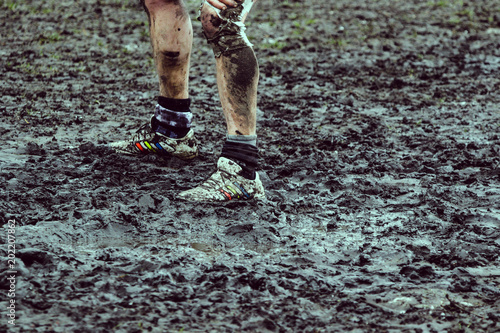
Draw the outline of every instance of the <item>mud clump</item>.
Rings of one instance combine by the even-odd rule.
[[[16,220],[16,326],[0,320],[0,331],[25,332],[198,332],[202,331],[295,332],[396,331],[419,332],[494,332],[499,330],[500,147],[499,80],[500,67],[498,6],[492,1],[429,2],[359,1],[303,2],[258,2],[249,17],[248,34],[258,56],[260,68],[258,130],[262,159],[261,174],[267,190],[267,201],[216,205],[184,203],[176,200],[176,194],[201,182],[213,169],[224,138],[225,127],[217,95],[212,51],[202,36],[200,23],[193,19],[195,38],[190,87],[195,115],[194,126],[202,147],[199,157],[190,163],[151,156],[137,159],[118,155],[103,147],[106,142],[119,140],[147,120],[153,112],[157,83],[149,45],[147,17],[138,3],[100,0],[101,7],[90,1],[48,3],[40,0],[1,5],[0,126],[0,216],[3,224]],[[7,289],[7,269],[0,272],[2,286]],[[194,19],[199,3],[188,1]],[[7,260],[7,244],[0,249]]]

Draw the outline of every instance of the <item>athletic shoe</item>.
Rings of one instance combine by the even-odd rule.
[[[189,201],[216,202],[220,202],[234,200],[248,200],[253,199],[260,200],[265,199],[265,194],[263,185],[257,172],[256,179],[252,180],[247,179],[240,175],[242,168],[238,164],[227,158],[220,157],[217,166],[217,171],[209,178],[197,187],[180,193],[177,198]]]
[[[187,160],[194,158],[198,155],[198,148],[196,140],[194,136],[194,131],[191,129],[184,138],[176,139],[170,138],[160,133],[153,131],[150,123],[146,123],[128,140],[114,142],[109,144],[109,147],[118,153],[130,155],[142,155],[152,153],[163,155],[175,156],[180,159]]]

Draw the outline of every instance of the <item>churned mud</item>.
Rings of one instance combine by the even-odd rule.
[[[217,95],[212,52],[202,36],[200,23],[195,21],[199,1],[188,1],[195,32],[190,88],[198,140],[202,143],[200,157],[190,163],[151,157],[139,159],[117,155],[103,148],[105,143],[123,138],[152,115],[158,84],[148,38],[147,17],[138,2],[122,0],[42,1],[1,1],[0,19],[0,215],[2,224],[1,331],[30,332],[499,332],[500,304],[500,2],[480,0],[382,1],[356,0],[316,1],[259,1],[248,18],[248,34],[258,56],[260,68],[258,128],[267,201],[218,205],[177,202],[177,192],[192,187],[213,172],[226,130]],[[15,326],[8,324],[7,221],[15,220],[16,249]]]

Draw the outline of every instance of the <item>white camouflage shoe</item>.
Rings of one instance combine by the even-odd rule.
[[[217,170],[211,177],[195,188],[181,192],[178,196],[179,199],[190,201],[213,202],[221,202],[233,200],[248,200],[253,199],[260,200],[265,199],[265,194],[263,186],[258,173],[256,173],[256,179],[250,180],[245,178],[239,174],[242,170],[241,166],[227,158],[220,157],[217,166]]]
[[[142,126],[130,139],[111,143],[107,145],[116,152],[129,155],[142,155],[152,153],[162,155],[167,155],[174,156],[183,160],[188,160],[194,158],[198,155],[198,147],[197,142],[194,136],[194,131],[191,129],[185,137],[178,139],[170,138],[160,133],[153,131],[150,122]]]

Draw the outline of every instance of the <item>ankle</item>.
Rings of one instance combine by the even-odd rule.
[[[178,99],[170,98],[162,96],[158,96],[158,104],[164,108],[172,111],[185,112],[190,112],[190,108],[191,100],[190,98],[184,99]]]
[[[171,138],[181,138],[187,135],[190,130],[193,116],[190,109],[190,99],[175,99],[158,96],[158,103],[155,109],[155,113],[152,119],[152,123],[151,124],[154,131]]]
[[[246,140],[250,138],[244,138],[244,140],[240,140],[240,142],[235,142],[227,140],[226,141],[222,149],[221,157],[224,157],[230,159],[239,165],[242,169],[240,175],[247,179],[252,180],[256,179],[256,170],[258,167],[258,160],[259,158],[258,149],[255,145],[251,144],[243,143],[241,141],[256,141],[256,136],[250,140]]]

